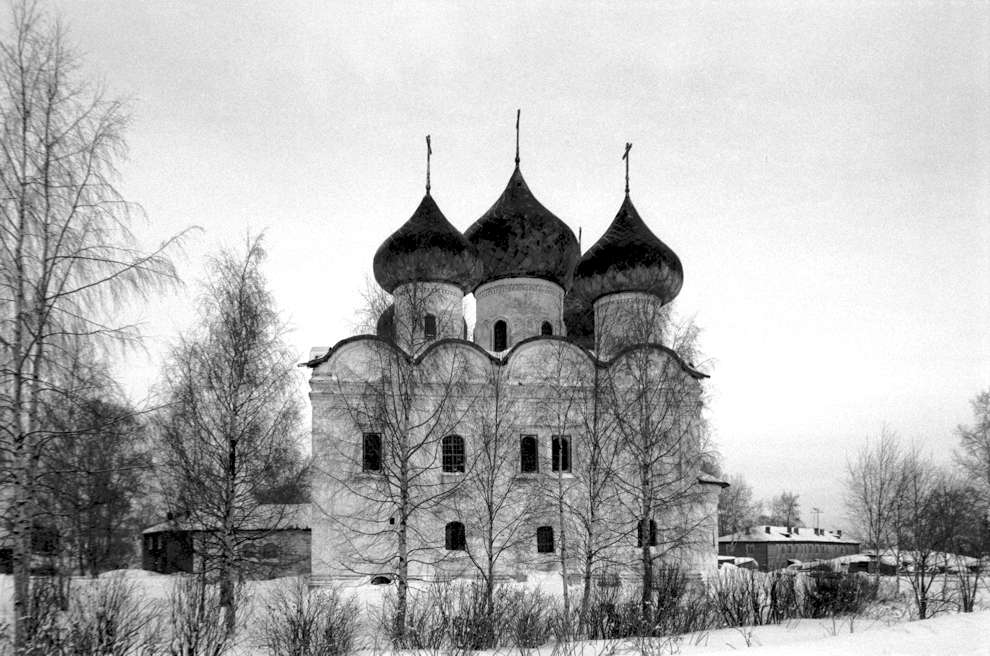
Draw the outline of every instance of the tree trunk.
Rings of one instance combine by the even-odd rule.
[[[566,519],[565,507],[563,497],[564,493],[562,465],[558,469],[558,488],[557,493],[558,509],[558,521],[560,529],[560,556],[563,598],[563,609],[565,622],[570,622],[570,598],[568,586],[569,582],[567,542]]]
[[[397,531],[397,555],[398,561],[397,576],[398,580],[395,625],[395,639],[404,640],[407,632],[407,615],[409,571],[408,552],[408,517],[410,509],[410,500],[409,465],[408,450],[404,448],[406,444],[401,444],[403,455],[399,464],[399,491],[400,495],[399,512],[399,523]]]
[[[642,582],[641,609],[644,620],[651,615],[652,603],[653,571],[653,566],[650,543],[650,522],[649,518],[644,518],[640,523],[642,534],[641,551],[642,573]]]
[[[592,579],[594,561],[590,546],[586,551],[585,556],[583,579],[584,577],[579,622],[579,628],[582,632],[586,632],[587,616],[591,601]]]

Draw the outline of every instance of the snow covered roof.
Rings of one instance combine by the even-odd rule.
[[[301,529],[309,529],[310,525],[312,509],[310,504],[264,504],[258,506],[251,514],[249,518],[238,526],[238,530],[245,531]],[[188,517],[180,517],[167,520],[143,530],[141,534],[148,534],[173,531],[200,531],[205,530],[203,524]]]
[[[759,542],[812,543],[858,544],[857,540],[842,538],[841,531],[830,531],[806,527],[790,527],[761,525],[750,527],[743,531],[720,537],[719,543]]]

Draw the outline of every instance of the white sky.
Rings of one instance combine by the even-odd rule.
[[[614,216],[622,199],[622,144],[632,141],[632,198],[649,226],[680,255],[686,274],[677,306],[704,327],[703,347],[711,357],[711,418],[727,472],[743,473],[761,498],[789,489],[800,494],[805,522],[818,505],[827,527],[843,525],[840,482],[845,459],[884,423],[946,460],[955,444],[954,426],[971,420],[968,400],[990,384],[990,2],[526,3],[421,3],[229,2],[57,1],[92,76],[102,76],[112,93],[132,98],[129,160],[121,166],[123,191],[146,208],[150,223],[138,230],[147,244],[195,223],[206,230],[188,241],[183,265],[190,287],[143,310],[150,353],[131,356],[127,377],[137,398],[152,384],[167,340],[188,327],[204,255],[221,244],[237,244],[249,230],[267,229],[268,277],[302,360],[312,345],[330,345],[348,335],[376,247],[413,212],[423,193],[425,133],[433,138],[433,196],[454,225],[464,230],[498,198],[512,170],[515,109],[522,107],[522,167],[535,196],[592,245]]]

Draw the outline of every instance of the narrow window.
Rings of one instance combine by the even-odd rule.
[[[554,436],[552,439],[552,471],[557,472],[571,472],[571,455],[569,438],[566,436]]]
[[[493,329],[493,351],[504,351],[507,347],[507,325],[505,321],[500,320],[495,322]]]
[[[465,470],[465,456],[464,441],[462,437],[458,435],[448,435],[442,439],[442,470],[446,473],[463,473]]]
[[[542,526],[537,528],[537,549],[538,553],[553,553],[555,550],[553,528],[549,526]]]
[[[465,528],[462,522],[454,522],[446,523],[445,530],[445,548],[448,550],[457,550],[462,551],[466,550],[466,543]]]
[[[538,450],[536,437],[531,435],[523,435],[520,441],[520,471],[523,473],[534,473],[538,472]]]
[[[426,340],[432,340],[436,339],[437,333],[437,325],[436,316],[431,314],[426,314],[424,318],[424,336]]]
[[[649,522],[649,541],[648,546],[657,546],[657,529],[656,522],[652,518]],[[640,547],[644,546],[644,524],[641,520],[637,526],[637,545]]]
[[[541,326],[541,336],[553,336],[553,328],[552,324],[548,321],[544,321]]]
[[[381,435],[376,433],[365,433],[363,437],[363,471],[369,472],[372,471],[381,471],[382,466],[381,449],[382,446]]]

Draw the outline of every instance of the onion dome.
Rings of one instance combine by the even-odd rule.
[[[517,165],[503,193],[490,209],[465,232],[466,237],[476,248],[485,270],[482,282],[511,277],[525,277],[540,278],[556,283],[566,290],[570,285],[575,265],[580,255],[577,239],[568,226],[543,206],[532,194]]]
[[[574,293],[590,303],[605,295],[622,292],[640,292],[652,294],[667,303],[677,296],[683,283],[683,269],[678,256],[649,229],[639,215],[627,194],[616,216],[604,234],[581,258],[574,273]]]
[[[390,294],[400,285],[411,282],[443,282],[456,285],[466,292],[472,290],[479,282],[481,275],[481,264],[475,249],[457,229],[453,227],[442,213],[428,192],[410,219],[384,241],[375,254],[373,264],[374,275],[379,284]]]

